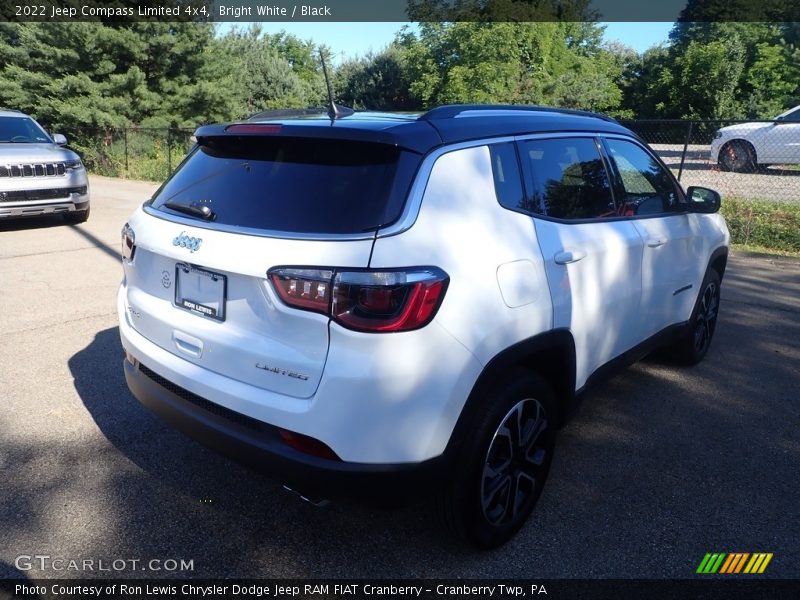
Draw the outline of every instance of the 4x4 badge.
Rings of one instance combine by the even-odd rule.
[[[182,247],[188,249],[193,253],[199,249],[202,243],[202,239],[189,236],[184,231],[172,240],[174,246]]]

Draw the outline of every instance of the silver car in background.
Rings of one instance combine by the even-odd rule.
[[[89,186],[86,171],[80,157],[73,151],[64,147],[68,141],[63,135],[55,134],[51,137],[33,118],[18,111],[0,110],[0,219],[61,213],[69,223],[82,223],[88,219],[90,208]]]

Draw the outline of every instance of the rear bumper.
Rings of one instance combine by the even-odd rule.
[[[443,456],[416,463],[390,464],[369,464],[335,461],[305,454],[286,445],[280,437],[276,427],[245,416],[210,402],[166,380],[141,363],[136,366],[125,358],[124,370],[127,383],[134,396],[144,405],[173,427],[215,451],[264,474],[309,497],[325,498],[336,497],[349,497],[381,502],[403,500],[418,496],[423,489],[430,488],[446,471],[447,459]]]

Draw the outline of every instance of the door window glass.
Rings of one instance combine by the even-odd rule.
[[[521,144],[522,159],[527,169],[530,184],[529,197],[525,208],[532,212],[560,219],[575,220],[616,216],[608,175],[594,139],[590,138],[561,138],[557,139],[541,139],[526,141]]]
[[[636,144],[621,139],[606,139],[607,147],[621,179],[622,197],[618,198],[619,216],[632,216],[658,214],[673,211],[677,201],[677,191],[670,176],[657,160]]]

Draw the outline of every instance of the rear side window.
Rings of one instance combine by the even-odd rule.
[[[527,210],[525,195],[523,189],[516,149],[513,142],[489,145],[495,189],[498,200],[501,205],[512,210]]]
[[[226,136],[206,140],[194,151],[157,193],[152,203],[153,208],[184,217],[184,213],[165,208],[164,203],[209,207],[215,215],[215,223],[279,232],[322,234],[349,234],[369,231],[390,223],[399,217],[419,159],[417,155],[386,144],[304,138],[241,136]]]
[[[594,139],[590,138],[559,138],[555,139],[539,139],[522,142],[520,148],[529,186],[529,196],[527,204],[531,212],[560,219],[573,220],[600,218],[615,215],[615,208],[609,180],[605,166]]]

